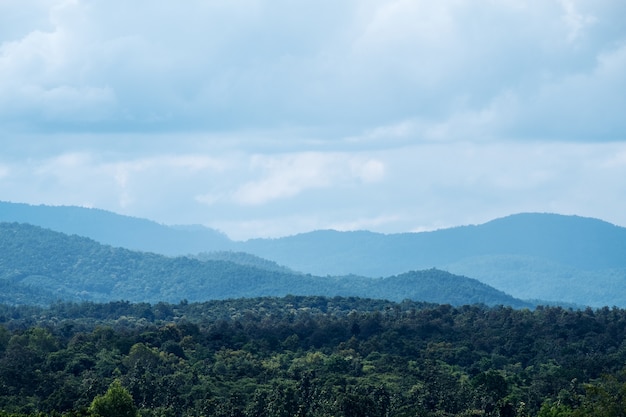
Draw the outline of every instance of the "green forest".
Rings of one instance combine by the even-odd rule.
[[[396,276],[373,278],[355,276],[323,277],[291,271],[272,262],[244,253],[222,252],[172,258],[152,253],[141,252],[108,246],[84,237],[67,235],[27,224],[0,223],[0,303],[29,305],[34,304],[47,305],[58,300],[104,302],[123,300],[138,302],[177,302],[181,299],[197,302],[214,299],[249,298],[264,296],[306,295],[327,296],[352,296],[400,301],[406,298],[437,303],[448,303],[456,305],[482,303],[489,305],[509,305],[517,307],[532,307],[533,303],[519,300],[474,279],[435,269],[407,272]]]
[[[626,311],[618,308],[576,310],[559,307],[539,307],[531,310],[506,307],[436,305],[410,301],[394,302],[348,297],[289,296],[223,300],[198,303],[132,303],[125,301],[102,303],[55,303],[48,307],[0,305],[0,416],[311,416],[529,416],[552,417],[577,416],[625,416],[626,410]]]

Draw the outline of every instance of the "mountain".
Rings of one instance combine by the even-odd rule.
[[[265,270],[293,274],[300,273],[289,268],[280,265],[273,261],[267,260],[251,254],[243,252],[223,251],[215,251],[213,252],[203,252],[196,255],[188,255],[191,257],[203,261],[213,260],[214,261],[227,261],[242,265],[254,267]]]
[[[298,270],[319,274],[337,274],[352,273],[370,276],[376,276],[397,273],[412,269],[448,265],[469,258],[497,255],[513,255],[544,259],[571,267],[589,270],[626,267],[626,229],[599,220],[580,217],[553,214],[525,213],[494,220],[481,225],[464,226],[428,232],[395,234],[387,235],[363,231],[353,232],[317,231],[276,239],[257,239],[239,243],[238,249],[269,259]]]
[[[318,231],[277,239],[258,239],[240,243],[237,249],[270,259],[294,269],[320,275],[353,273],[365,276],[384,276],[410,270],[435,267],[466,276],[470,276],[519,298],[530,299],[556,300],[591,306],[626,306],[626,229],[597,219],[541,213],[526,213],[509,216],[480,225],[465,226],[428,232],[385,235],[364,231],[352,232]]]
[[[473,278],[521,299],[551,300],[590,306],[626,306],[626,229],[597,219],[544,213],[525,213],[508,216],[479,225],[472,225],[419,233],[382,234],[365,231],[343,232],[328,230],[316,231],[275,239],[256,239],[236,243],[216,231],[201,227],[173,227],[93,209],[70,207],[31,206],[12,203],[0,203],[0,221],[26,222],[70,234],[76,234],[115,246],[170,255],[202,254],[203,259],[216,258],[251,266],[261,258],[275,263],[276,267],[320,276],[355,275],[377,278],[397,275],[413,270],[436,268]],[[257,257],[257,261],[247,259],[235,253],[247,253]]]
[[[11,304],[47,304],[56,300],[82,300],[103,302],[122,299],[135,302],[177,302],[181,300],[195,301],[247,297],[296,295],[355,296],[400,301],[404,299],[457,305],[481,303],[489,305],[503,304],[518,307],[528,307],[532,304],[520,301],[473,279],[438,270],[418,271],[381,279],[354,276],[340,277],[321,277],[290,272],[272,267],[267,269],[245,265],[223,260],[202,260],[185,257],[172,257],[103,245],[93,240],[75,235],[71,236],[28,224],[12,223],[0,223],[0,288],[5,289],[0,296],[0,302]]]
[[[231,242],[225,235],[217,231],[198,225],[166,226],[149,220],[116,214],[105,210],[71,206],[59,206],[33,205],[5,202],[0,201],[0,222],[11,222],[28,223],[64,233],[88,237],[102,243],[113,246],[174,256],[216,250],[225,250],[230,248]]]

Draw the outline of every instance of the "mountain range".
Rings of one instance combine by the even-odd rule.
[[[277,239],[259,239],[243,242],[239,249],[299,270],[322,275],[352,273],[367,276],[383,276],[409,270],[434,267],[474,278],[519,298],[530,299],[556,300],[592,306],[626,306],[626,229],[597,219],[546,213],[522,213],[498,219],[479,225],[464,226],[428,232],[383,235],[364,231],[352,232],[318,231]]]
[[[204,251],[223,250],[233,244],[228,237],[212,229],[196,225],[167,226],[145,219],[121,215],[100,209],[71,206],[52,206],[5,202],[0,201],[0,222],[9,222],[28,223],[64,233],[88,237],[101,243],[124,248],[168,255],[180,255],[198,253]]]
[[[193,258],[184,256],[172,257],[104,245],[88,238],[66,234],[23,223],[5,223],[0,224],[0,304],[47,304],[59,300],[104,302],[118,300],[137,302],[163,302],[196,301],[249,297],[298,295],[339,296],[353,296],[401,301],[407,299],[436,303],[506,305],[517,307],[530,307],[530,303],[523,302],[476,280],[439,270],[413,271],[382,279],[355,276],[333,277],[322,277],[293,272],[247,254],[231,254],[230,260]]]
[[[85,236],[107,245],[171,256],[192,255],[205,260],[225,260],[234,253],[242,260],[241,252],[261,258],[279,268],[273,272],[289,273],[295,271],[316,276],[357,276],[375,278],[399,276],[410,271],[436,269],[472,278],[520,299],[547,300],[593,306],[626,306],[626,229],[597,219],[546,213],[521,213],[494,220],[480,225],[471,225],[420,233],[380,234],[366,231],[344,232],[325,230],[272,239],[255,239],[237,242],[214,230],[200,226],[166,226],[147,220],[123,216],[101,210],[73,207],[34,206],[0,201],[0,221],[29,223],[65,233]]]

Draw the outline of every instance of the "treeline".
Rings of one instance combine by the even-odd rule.
[[[572,310],[557,307],[517,310],[506,307],[432,305],[407,301],[400,303],[355,298],[291,297],[263,298],[175,304],[91,303],[57,303],[48,308],[0,305],[0,416],[33,415],[107,415],[106,401],[115,395],[132,400],[132,413],[144,416],[396,416],[620,416],[626,409],[626,310],[615,308]]]

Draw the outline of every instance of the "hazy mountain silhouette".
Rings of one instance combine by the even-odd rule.
[[[203,252],[204,259],[230,257],[229,261],[245,264],[256,261],[231,254],[237,252],[248,253],[296,271],[322,276],[355,275],[373,277],[383,277],[402,274],[408,271],[437,268],[474,278],[519,298],[553,300],[596,306],[611,305],[626,306],[626,229],[597,219],[541,213],[516,214],[479,225],[464,226],[421,233],[382,234],[365,231],[345,232],[326,230],[273,239],[255,239],[243,242],[234,242],[218,232],[201,226],[181,227],[164,226],[147,220],[118,215],[100,210],[71,207],[32,206],[12,203],[0,203],[0,221],[15,221],[31,223],[66,233],[85,236],[110,245],[170,255],[195,254]],[[223,252],[214,255],[206,252]]]
[[[116,214],[105,210],[68,206],[27,205],[18,203],[0,202],[0,222],[15,222],[32,224],[67,234],[74,234],[90,238],[102,243],[114,246],[169,255],[178,255],[229,249],[231,241],[223,234],[212,229],[197,225],[167,226],[149,220]]]
[[[323,275],[353,273],[366,276],[384,276],[409,270],[435,267],[478,279],[496,288],[523,299],[557,300],[592,306],[613,305],[626,306],[626,229],[597,219],[541,213],[524,213],[497,219],[481,225],[465,226],[428,232],[384,235],[370,232],[317,231],[278,239],[259,239],[241,243],[239,249],[277,262],[297,270]]]
[[[241,250],[266,258],[302,271],[321,274],[355,273],[370,276],[383,275],[402,272],[411,269],[446,265],[468,258],[496,255],[512,255],[541,258],[576,268],[590,269],[626,267],[626,229],[596,219],[552,214],[528,213],[513,215],[476,226],[464,226],[428,232],[396,234],[387,235],[363,231],[355,232],[316,231],[278,239],[257,239],[238,244]]]

